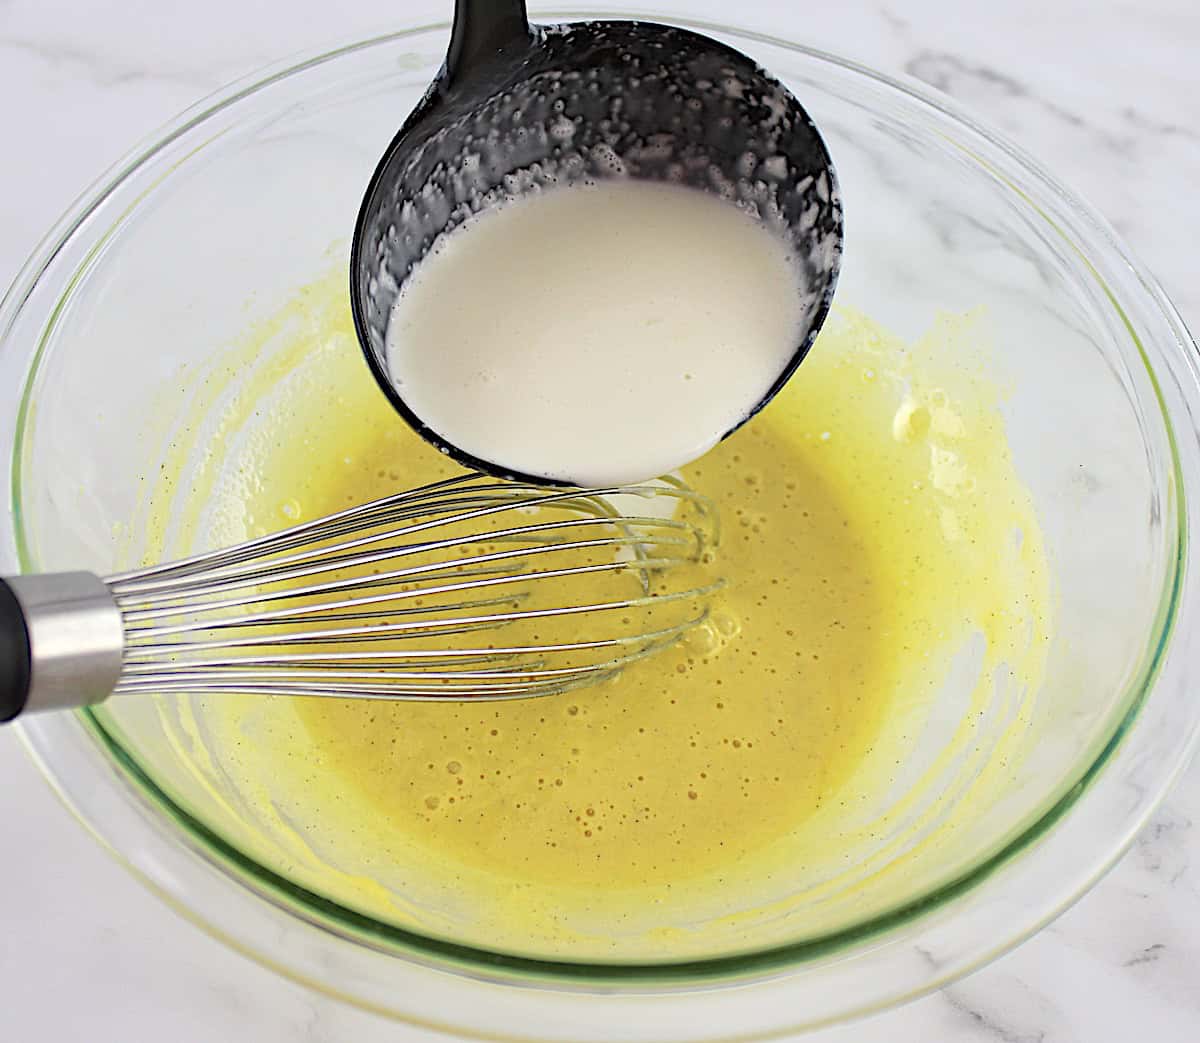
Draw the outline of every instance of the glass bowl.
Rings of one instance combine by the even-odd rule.
[[[610,1040],[761,1038],[840,1020],[929,992],[1000,954],[1060,913],[1118,859],[1183,766],[1200,727],[1200,704],[1188,690],[1187,664],[1196,651],[1198,590],[1188,541],[1200,475],[1196,349],[1172,307],[1103,221],[1033,162],[939,97],[830,55],[730,27],[683,22],[733,44],[786,81],[820,125],[841,176],[847,208],[846,255],[838,299],[912,340],[941,312],[978,311],[987,330],[1014,461],[1035,502],[1056,579],[1056,629],[1025,755],[1005,794],[980,812],[890,900],[860,901],[819,922],[801,918],[765,935],[680,960],[577,960],[493,949],[477,939],[408,929],[340,901],[252,847],[227,803],[198,785],[156,699],[117,701],[83,713],[28,719],[18,727],[35,760],[82,821],[160,897],[233,947],[315,988],[409,1022],[480,1038]],[[441,63],[448,27],[436,24],[363,41],[241,81],[183,116],[117,166],[49,233],[0,306],[0,437],[11,510],[0,521],[0,573],[85,566],[104,574],[135,558],[147,486],[222,348],[320,273],[344,262],[361,192],[381,150]],[[205,423],[200,452],[229,450],[218,401]]]

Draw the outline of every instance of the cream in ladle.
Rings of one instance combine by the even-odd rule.
[[[635,482],[663,474],[695,459],[748,417],[788,366],[802,337],[805,290],[787,242],[761,222],[718,196],[665,183],[616,178],[597,183],[534,193],[484,212],[440,239],[406,280],[393,308],[387,330],[387,369],[397,391],[420,421],[460,449],[510,471],[591,487]]]

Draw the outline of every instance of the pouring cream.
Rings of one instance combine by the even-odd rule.
[[[586,486],[635,482],[673,470],[703,454],[752,413],[786,369],[802,341],[803,287],[787,241],[742,209],[706,192],[663,183],[623,178],[534,194],[479,214],[443,237],[404,282],[386,332],[389,376],[416,417],[448,444],[506,470]]]

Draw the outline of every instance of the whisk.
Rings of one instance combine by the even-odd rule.
[[[102,578],[87,572],[37,574],[0,579],[0,722],[24,713],[89,705],[113,695],[152,693],[200,696],[246,694],[412,700],[512,699],[545,696],[611,678],[624,667],[676,642],[706,617],[706,600],[722,584],[703,567],[716,540],[716,514],[705,497],[670,479],[639,486],[584,491],[500,481],[471,473],[386,497],[233,546]]]

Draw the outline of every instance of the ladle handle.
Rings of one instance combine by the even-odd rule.
[[[526,45],[529,40],[529,25],[524,0],[456,0],[452,32],[445,65],[445,77],[449,83],[461,82],[473,72],[515,45]]]

